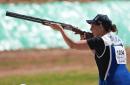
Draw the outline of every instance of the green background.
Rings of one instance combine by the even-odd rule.
[[[129,46],[130,44],[129,38],[130,34],[130,8],[130,2],[128,1],[104,1],[100,2],[90,2],[86,3],[74,2],[54,2],[38,4],[34,3],[30,4],[25,3],[21,4],[12,4],[14,3],[6,4],[0,4],[0,50],[14,50],[18,49],[35,48],[40,48],[44,49],[49,48],[68,48],[68,47],[65,43],[60,33],[51,29],[51,28],[40,24],[23,20],[18,19],[5,16],[6,11],[10,11],[23,14],[41,18],[65,23],[73,25],[79,27],[79,29],[86,31],[90,31],[90,25],[86,23],[86,19],[92,19],[98,14],[107,14],[113,22],[113,24],[116,24],[118,28],[118,34],[122,39],[124,42],[125,46]],[[70,31],[66,31],[66,32],[73,40],[78,41],[79,39],[79,35],[75,35],[74,33]]]

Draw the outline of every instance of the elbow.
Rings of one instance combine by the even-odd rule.
[[[68,45],[70,49],[74,49],[74,44],[72,43],[67,43],[67,45]]]
[[[74,49],[74,46],[72,44],[68,44],[69,48]]]
[[[72,43],[74,44],[69,44],[69,46],[71,49],[82,50],[88,50],[89,49],[86,43],[84,44],[79,43],[81,44],[78,43]]]
[[[75,49],[74,46],[68,46],[72,49]]]
[[[72,49],[76,49],[76,45],[75,44],[71,44],[68,46]]]

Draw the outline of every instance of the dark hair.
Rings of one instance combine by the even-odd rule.
[[[112,32],[118,32],[117,28],[115,24],[112,24],[111,29]]]
[[[117,28],[115,24],[108,25],[104,24],[102,24],[104,28],[107,32],[112,31],[113,32],[117,32],[118,34],[118,32]]]

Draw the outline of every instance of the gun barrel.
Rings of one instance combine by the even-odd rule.
[[[6,17],[7,16],[18,18],[31,21],[35,22],[42,23],[43,20],[42,19],[29,16],[16,13],[10,12],[7,11],[6,13]]]
[[[64,29],[73,31],[77,33],[78,34],[83,34],[84,32],[79,29],[78,28],[71,25],[59,22],[50,21],[45,19],[42,19],[30,16],[20,14],[12,12],[7,11],[6,14],[6,16],[8,16],[12,17],[26,20],[36,22],[41,23],[45,25],[49,26],[49,24],[53,23],[57,23],[61,24],[61,25]]]

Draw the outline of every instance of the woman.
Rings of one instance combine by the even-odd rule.
[[[116,26],[112,24],[112,22],[108,17],[107,15],[98,14],[93,20],[86,20],[88,24],[92,25],[91,26],[91,30],[94,36],[94,37],[89,39],[83,40],[78,41],[80,42],[75,42],[68,37],[65,33],[62,27],[58,24],[54,24],[54,23],[50,25],[53,29],[60,31],[65,41],[69,46],[70,48],[79,49],[84,49],[88,50],[88,49],[92,50],[95,55],[95,59],[99,72],[99,85],[130,85],[130,75],[126,67],[126,53],[125,49],[121,40],[114,32],[117,32]]]

